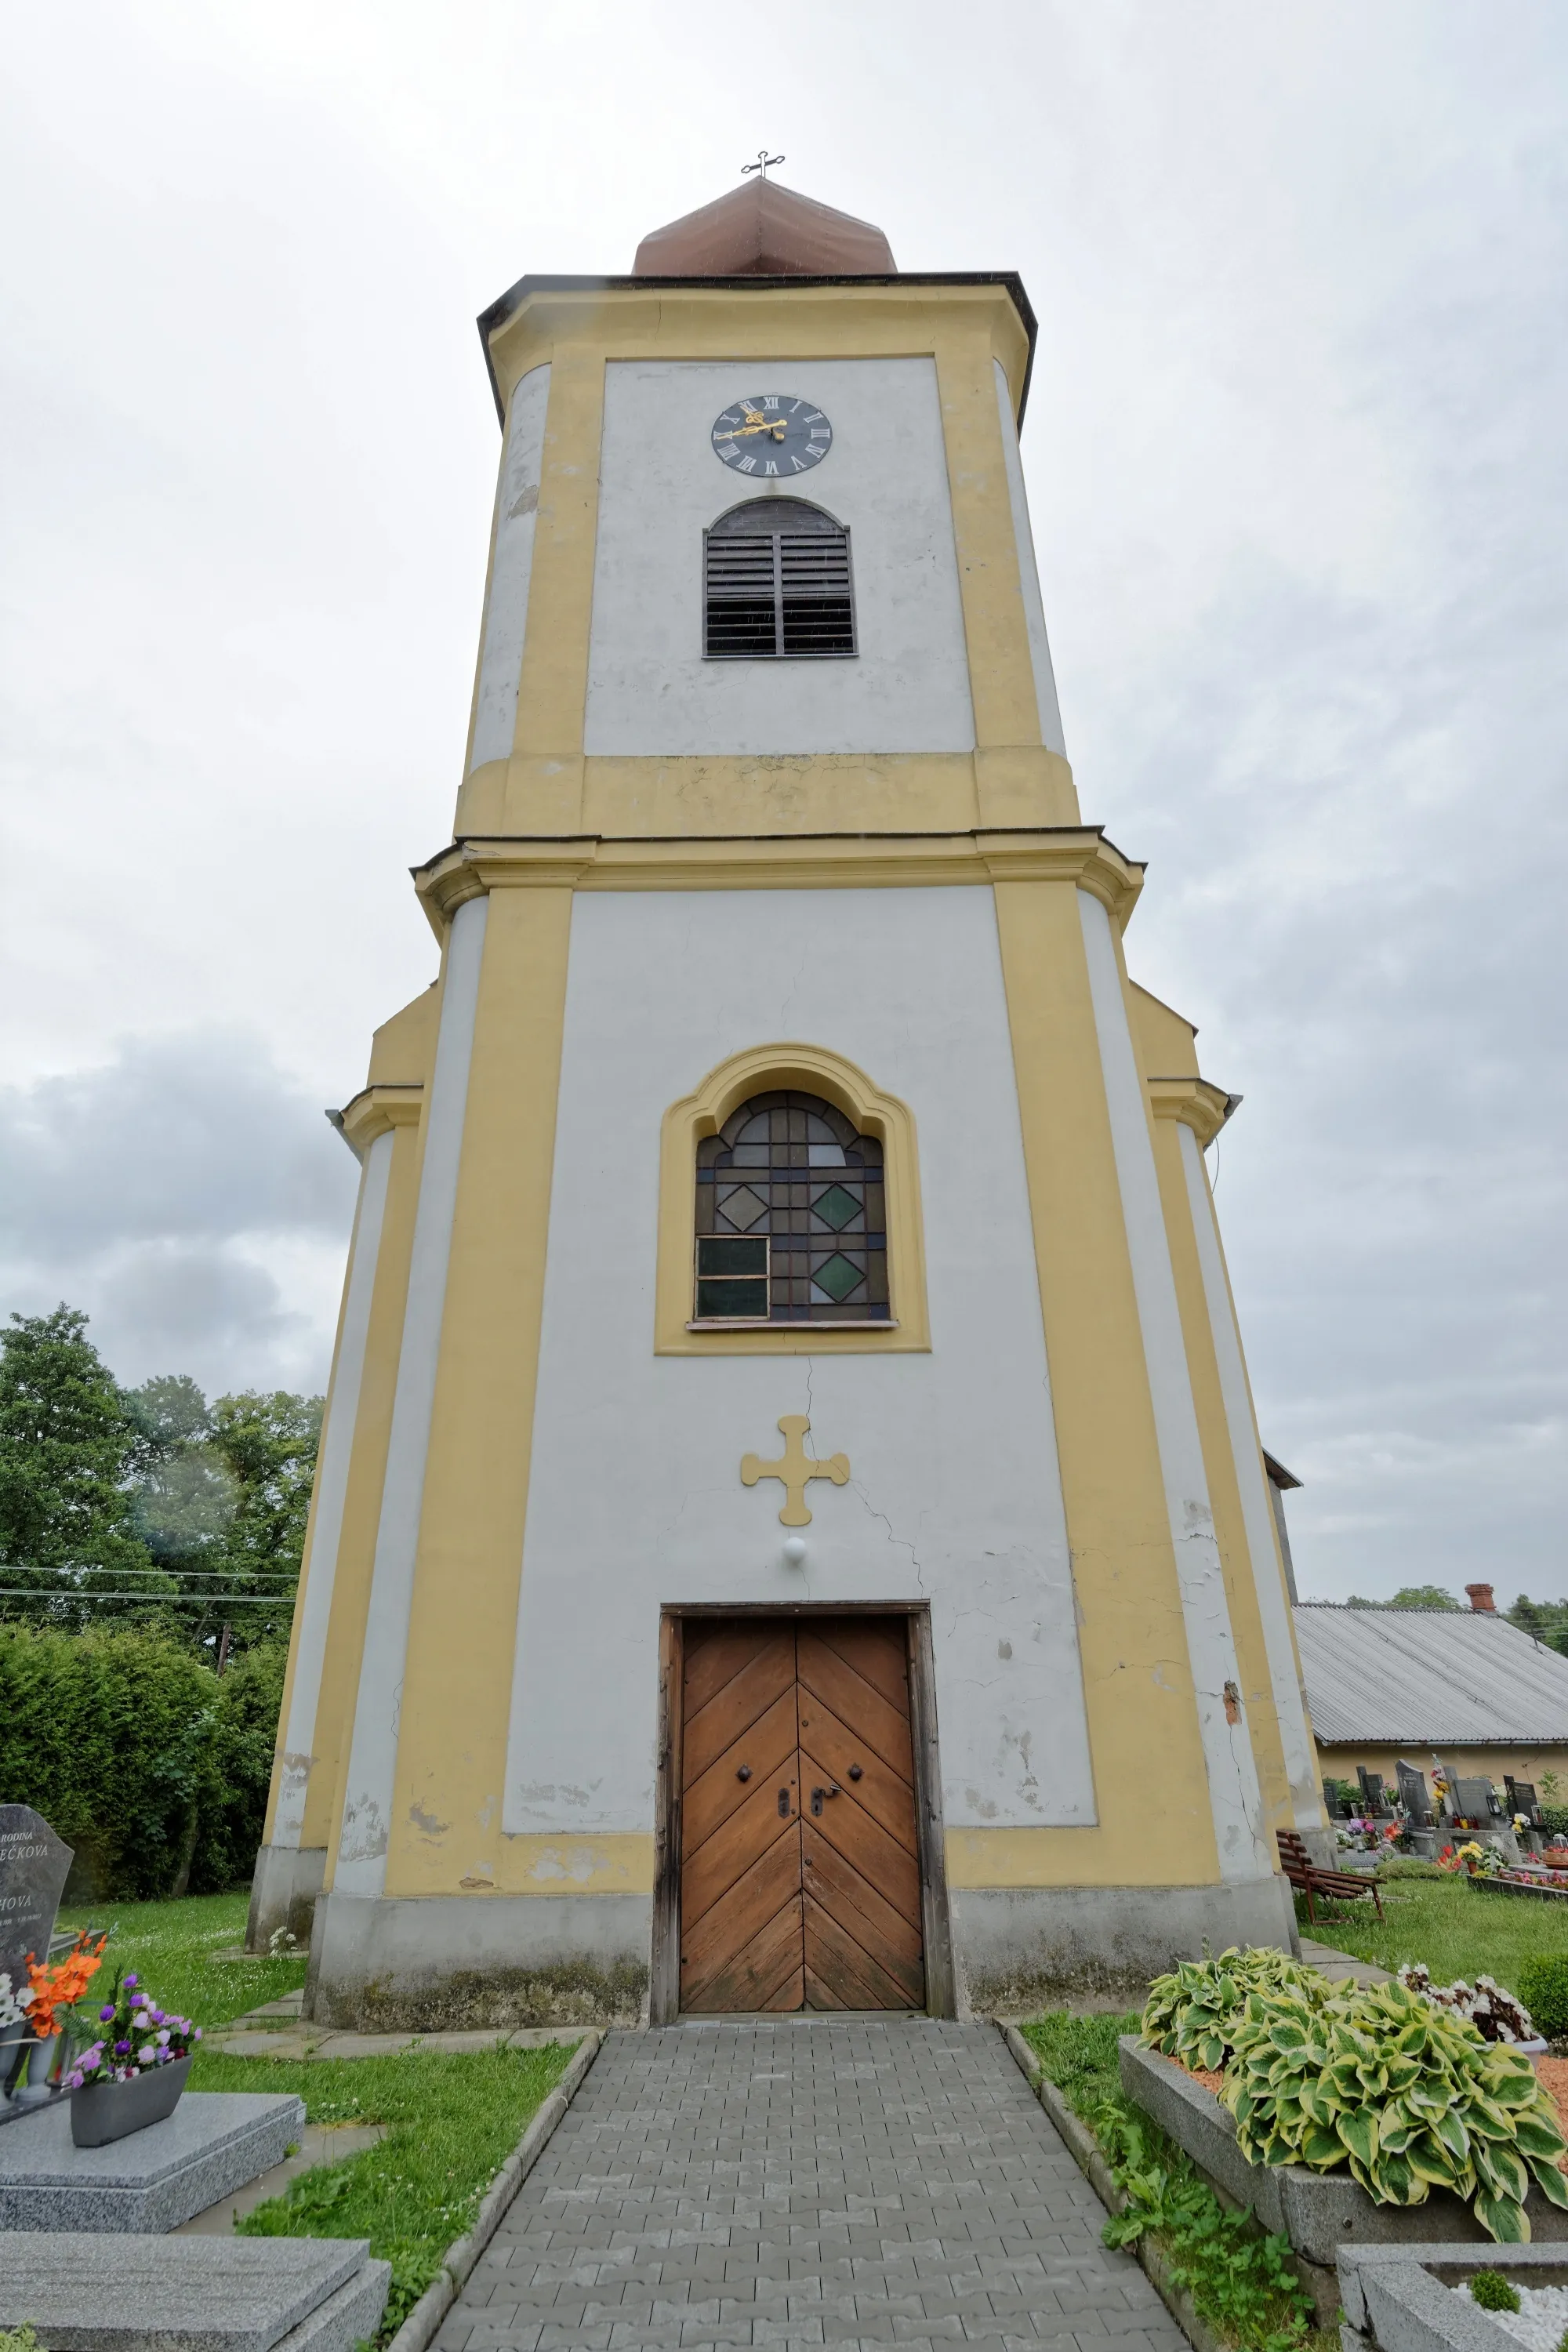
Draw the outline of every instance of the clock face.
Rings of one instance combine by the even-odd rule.
[[[832,446],[832,428],[826,415],[812,402],[787,394],[760,394],[739,399],[714,422],[711,437],[714,452],[731,471],[758,479],[794,478],[817,466]]]

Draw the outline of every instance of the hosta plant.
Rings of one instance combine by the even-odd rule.
[[[1269,2165],[1300,2164],[1325,2172],[1345,2165],[1361,2186],[1380,2202],[1406,2207],[1424,2203],[1435,2186],[1468,2200],[1486,2232],[1499,2242],[1519,2242],[1531,2237],[1523,2202],[1533,2181],[1551,2203],[1568,2210],[1568,2183],[1558,2165],[1568,2150],[1552,2103],[1527,2059],[1503,2044],[1486,2042],[1473,2025],[1449,2010],[1433,2008],[1410,1988],[1394,1981],[1375,1988],[1345,1988],[1317,2006],[1287,1990],[1247,1998],[1221,2095],[1237,2122],[1239,2150],[1251,2160]]]
[[[1175,1970],[1153,1979],[1142,2014],[1141,2038],[1146,2045],[1191,2067],[1216,2072],[1226,2064],[1233,2043],[1233,2029],[1244,2016],[1248,1995],[1290,1991],[1313,2009],[1330,1995],[1330,1980],[1270,1948],[1231,1948],[1215,1958],[1179,1963]]]

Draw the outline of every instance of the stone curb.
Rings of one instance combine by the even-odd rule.
[[[561,2120],[602,2045],[603,2033],[588,2028],[566,2072],[534,2116],[520,2141],[493,2179],[468,2231],[447,2246],[440,2271],[392,2339],[386,2352],[426,2352],[484,2250]]]
[[[1074,2114],[1016,2027],[997,2020],[1005,2044],[1078,2165],[1110,2213],[1121,2214],[1128,2201],[1112,2179],[1101,2150],[1089,2127]],[[1221,2338],[1197,2314],[1188,2293],[1173,2283],[1166,2256],[1144,2235],[1129,2250],[1195,2352],[1228,2352]]]

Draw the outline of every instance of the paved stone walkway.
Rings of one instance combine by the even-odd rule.
[[[1100,2244],[1104,2212],[992,2026],[816,2017],[613,2033],[440,2331],[437,2352],[637,2352],[637,2347],[972,2345],[1084,2352],[1184,2352],[1184,2340],[1132,2259]]]

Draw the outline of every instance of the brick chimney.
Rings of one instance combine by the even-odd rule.
[[[1475,1583],[1465,1586],[1472,1612],[1479,1613],[1496,1613],[1492,1585],[1486,1583]]]

